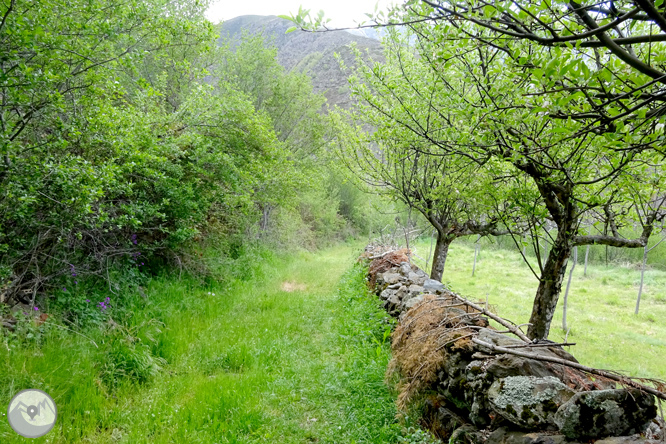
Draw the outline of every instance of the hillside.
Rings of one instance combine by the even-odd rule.
[[[340,69],[334,55],[338,53],[348,65],[353,64],[353,57],[347,45],[354,43],[374,60],[382,60],[381,43],[376,40],[342,31],[315,33],[296,31],[286,34],[286,30],[294,24],[288,21],[275,16],[239,16],[223,23],[220,29],[220,41],[227,39],[236,40],[245,32],[262,34],[275,44],[278,50],[278,62],[288,70],[307,72],[312,76],[315,92],[324,93],[330,104],[348,107],[351,102],[346,77]]]

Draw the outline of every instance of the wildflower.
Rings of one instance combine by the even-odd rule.
[[[34,310],[37,311],[40,309],[38,307],[34,307]]]
[[[88,299],[86,299],[86,302],[88,303],[91,301]]]
[[[64,287],[63,286],[63,291],[67,291],[68,290]]]

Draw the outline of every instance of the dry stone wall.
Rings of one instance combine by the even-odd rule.
[[[426,273],[407,261],[396,262],[405,258],[404,250],[400,255],[376,255],[370,261],[370,280],[386,311],[401,320],[392,337],[393,357],[392,367],[401,377],[399,402],[402,408],[421,404],[422,423],[445,442],[501,444],[555,444],[596,442],[600,444],[656,444],[662,442],[664,431],[663,422],[658,418],[654,396],[637,390],[618,387],[614,381],[592,376],[568,366],[494,351],[475,342],[471,338],[506,349],[537,350],[539,356],[556,358],[577,362],[573,356],[559,346],[546,343],[530,344],[492,328],[483,314],[466,306],[440,282],[430,279]]]

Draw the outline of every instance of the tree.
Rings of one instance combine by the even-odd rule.
[[[450,244],[457,238],[472,235],[498,235],[507,233],[498,227],[498,219],[490,214],[491,207],[487,199],[490,184],[475,162],[463,157],[448,155],[408,128],[404,123],[413,117],[419,127],[425,127],[442,115],[435,115],[437,109],[422,102],[435,96],[445,87],[437,76],[426,74],[418,58],[406,42],[394,33],[386,48],[386,63],[371,64],[356,50],[356,68],[350,80],[357,107],[350,113],[338,112],[356,125],[357,131],[339,138],[339,155],[342,162],[363,181],[372,186],[375,191],[389,195],[422,214],[435,230],[437,237],[430,277],[438,280],[442,278]],[[417,100],[408,101],[400,94],[411,91],[418,96]],[[346,126],[339,123],[340,134],[344,134]],[[403,125],[393,125],[399,119]],[[440,122],[438,128],[445,131]]]
[[[661,164],[659,149],[663,134],[660,115],[647,115],[645,106],[609,111],[614,107],[624,107],[623,99],[636,100],[630,87],[634,79],[619,75],[604,112],[612,114],[609,122],[585,111],[591,109],[602,112],[583,90],[572,90],[561,85],[566,78],[582,79],[604,94],[608,75],[615,76],[606,66],[615,67],[612,57],[601,57],[598,69],[590,75],[589,59],[575,58],[576,50],[566,46],[545,47],[522,40],[505,39],[470,19],[463,20],[438,9],[443,3],[409,2],[411,9],[407,14],[392,13],[396,23],[408,24],[421,59],[427,68],[422,76],[436,75],[445,86],[437,100],[421,97],[414,88],[396,92],[410,108],[423,111],[415,115],[397,114],[408,107],[400,103],[397,111],[389,108],[381,109],[397,125],[403,126],[447,153],[472,159],[481,166],[495,160],[511,166],[510,171],[500,169],[497,178],[508,175],[514,183],[527,185],[512,207],[529,221],[549,219],[557,228],[546,260],[534,274],[539,280],[528,335],[536,340],[547,337],[569,257],[575,245],[601,244],[618,247],[639,248],[645,245],[656,221],[664,217],[660,209],[637,208],[636,192],[628,185],[636,185],[644,197],[659,194],[663,185],[647,172],[652,166]],[[432,109],[448,125],[419,125],[419,115],[430,114]],[[637,238],[627,239],[621,233],[621,227],[630,225],[639,220],[643,230]],[[591,219],[604,228],[596,233],[582,229],[581,220]],[[491,7],[484,13],[502,15]],[[538,199],[530,198],[536,190]]]

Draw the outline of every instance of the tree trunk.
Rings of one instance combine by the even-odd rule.
[[[550,249],[541,277],[534,301],[533,310],[529,321],[531,324],[528,329],[527,336],[532,339],[547,339],[552,320],[561,290],[563,280],[566,269],[567,263],[573,247],[571,240],[566,238],[566,233],[572,231],[570,227],[558,229],[558,233],[554,243]]]
[[[635,310],[635,314],[639,314],[639,309],[642,292],[644,280],[644,273],[645,271],[648,254],[649,251],[647,243],[646,244],[644,248],[644,253],[642,265],[641,270],[641,276],[639,289],[637,299]]]
[[[448,254],[448,250],[451,243],[455,238],[454,236],[449,236],[446,234],[438,232],[437,235],[437,240],[434,253],[433,262],[430,278],[441,282],[445,265]]]

